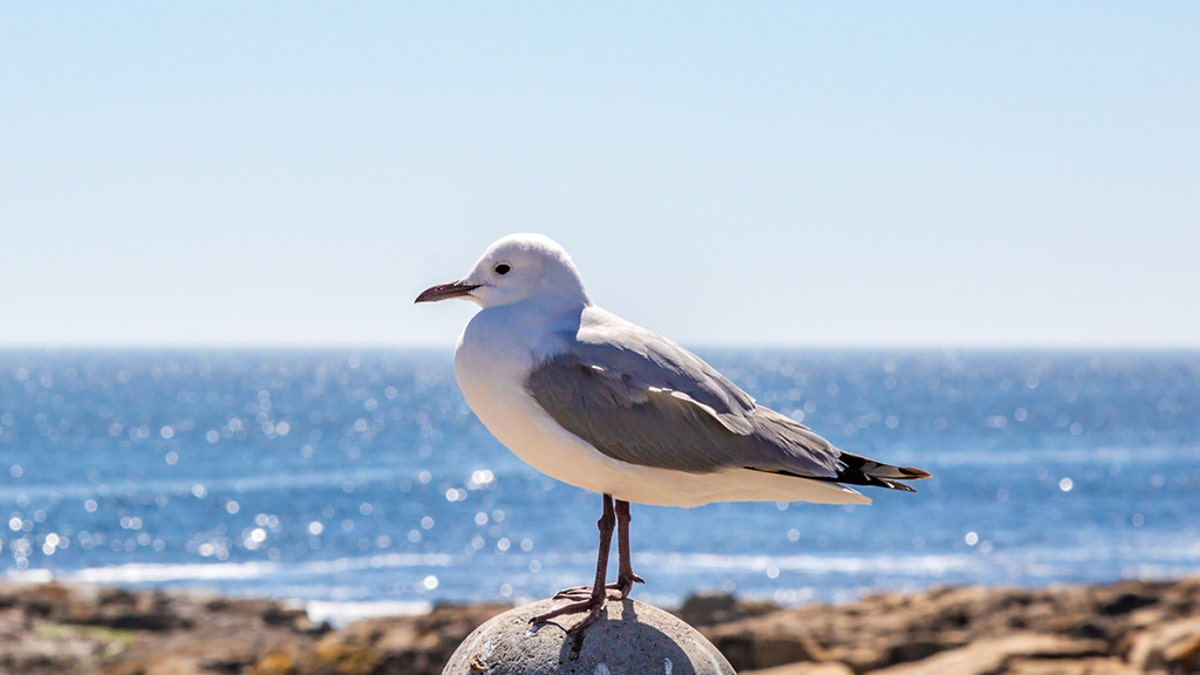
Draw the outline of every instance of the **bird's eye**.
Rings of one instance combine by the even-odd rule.
[[[506,263],[498,263],[494,268],[495,273],[499,275],[505,275],[511,270],[511,266]]]

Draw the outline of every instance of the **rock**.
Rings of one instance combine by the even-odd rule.
[[[1101,603],[1098,609],[1101,614],[1110,616],[1127,614],[1135,610],[1156,604],[1160,600],[1157,596],[1146,593],[1123,592],[1113,598]]]
[[[439,673],[459,645],[473,630],[496,615],[510,609],[512,605],[500,604],[462,605],[441,603],[425,615],[375,618],[358,621],[343,629],[326,635],[300,661],[301,665],[317,672],[356,673]]]
[[[1200,669],[1200,632],[1197,632],[1169,646],[1163,650],[1163,657],[1167,664],[1175,668],[1194,672]]]
[[[1097,641],[1080,640],[1049,635],[1031,634],[1016,634],[999,638],[980,640],[961,648],[937,654],[917,662],[900,665],[876,671],[874,675],[937,675],[947,673],[959,675],[991,675],[1010,672],[1007,667],[1013,660],[1054,660],[1059,667],[1064,659],[1106,655],[1107,645]]]
[[[831,656],[803,627],[776,613],[770,615],[724,625],[706,627],[703,631],[705,635],[738,670],[766,668],[803,661],[827,661]]]
[[[556,621],[531,628],[530,618],[558,606],[562,602],[549,599],[515,608],[488,621],[467,637],[455,652],[442,675],[544,675],[577,673],[618,675],[665,672],[674,675],[734,675],[735,671],[717,649],[693,628],[666,611],[633,600],[609,601],[601,617],[578,636],[568,636]]]
[[[915,593],[882,593],[845,605],[816,604],[782,609],[729,596],[698,596],[684,614],[710,624],[697,627],[739,671],[783,667],[775,673],[864,673],[901,666],[928,668],[946,658],[994,664],[997,675],[1120,675],[1131,672],[1200,673],[1200,576],[1173,581],[1124,581],[1110,585],[1057,587],[1038,589],[943,587]],[[70,672],[121,675],[164,673],[237,673],[258,675],[437,674],[474,628],[511,608],[507,605],[439,605],[425,615],[367,619],[338,630],[311,621],[302,609],[270,600],[224,598],[211,594],[118,589],[89,585],[0,583],[0,673],[35,675]],[[1012,646],[1035,635],[1050,641],[1028,654],[1013,652]]]
[[[1114,657],[1092,657],[1064,659],[1028,659],[1016,657],[1006,663],[1004,669],[995,675],[1141,675],[1142,671],[1135,670],[1121,659]]]
[[[738,599],[732,593],[724,592],[700,593],[690,595],[676,613],[682,621],[693,626],[709,626],[767,614],[781,609],[779,605],[765,601]]]
[[[1129,652],[1129,662],[1143,672],[1159,671],[1168,672],[1200,672],[1200,618],[1192,617],[1160,624],[1141,631],[1131,639],[1132,647]]]
[[[795,652],[787,657],[842,662],[858,674],[918,661],[974,643],[1020,633],[1036,633],[1107,644],[1105,656],[1121,658],[1131,650],[1131,637],[1172,621],[1200,615],[1200,577],[1172,582],[1125,581],[1105,586],[1072,586],[1042,589],[964,588],[943,587],[912,594],[887,593],[866,597],[856,603],[842,606],[818,604],[783,609],[766,615],[698,628],[720,647],[738,671],[782,665],[762,659],[755,650],[756,643],[769,635],[789,640]]]
[[[836,662],[815,663],[811,662],[802,662],[760,670],[750,671],[744,671],[739,675],[855,675],[854,671],[847,665]]]
[[[31,631],[13,632],[9,628],[19,628],[0,620],[0,673],[47,674],[90,672],[90,666],[98,660],[121,653],[127,645],[130,639],[127,635],[101,629],[51,624],[42,625]]]

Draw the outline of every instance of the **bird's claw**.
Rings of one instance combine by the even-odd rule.
[[[593,592],[593,588],[589,586],[568,588],[561,590],[553,596],[553,599],[558,600],[562,599],[579,600],[590,598]]]
[[[608,595],[609,600],[623,600],[628,599],[634,583],[644,583],[644,580],[639,577],[635,574],[628,578],[620,578],[615,582],[606,585],[606,589],[614,592]]]
[[[629,577],[620,577],[617,581],[606,584],[605,589],[611,592],[606,595],[608,600],[623,600],[629,597],[634,583],[646,583],[640,576],[634,574]],[[589,586],[579,586],[560,590],[553,598],[557,600],[566,599],[580,601],[590,598],[595,590]]]
[[[560,616],[588,612],[583,618],[565,630],[566,634],[571,635],[579,634],[598,619],[605,606],[607,599],[603,596],[597,597],[589,593],[589,596],[585,599],[573,602],[545,613],[533,617],[528,621],[534,625],[545,623]],[[579,589],[567,589],[554,597],[558,598],[563,593]]]

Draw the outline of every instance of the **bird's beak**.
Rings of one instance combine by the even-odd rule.
[[[415,303],[439,301],[446,299],[463,297],[469,295],[471,291],[479,287],[481,284],[467,284],[460,281],[456,281],[450,283],[438,285],[428,288],[417,296]]]

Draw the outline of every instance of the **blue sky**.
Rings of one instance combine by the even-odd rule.
[[[0,15],[0,345],[451,345],[474,308],[466,303],[413,306],[420,289],[461,276],[491,241],[512,231],[544,231],[571,251],[595,302],[688,345],[1200,346],[1200,3],[355,3],[4,3]]]

